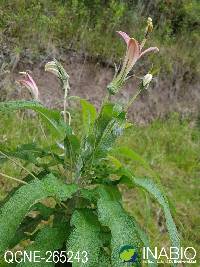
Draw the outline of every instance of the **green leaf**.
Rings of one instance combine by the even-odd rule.
[[[27,248],[26,249],[26,253],[30,252],[39,251],[40,258],[40,262],[25,262],[18,264],[17,263],[17,267],[52,267],[56,265],[53,261],[53,255],[51,259],[49,259],[53,262],[47,262],[46,259],[51,255],[46,252],[50,251],[56,255],[60,255],[55,253],[55,251],[62,248],[64,242],[67,238],[69,229],[68,230],[69,226],[65,223],[61,222],[60,226],[54,227],[46,227],[41,230],[40,230],[35,239],[34,243]],[[56,257],[54,261],[58,260]],[[46,260],[42,260],[43,257]]]
[[[70,235],[67,244],[67,251],[71,250],[71,251],[75,252],[79,251],[80,253],[86,250],[88,259],[87,263],[82,263],[80,260],[79,264],[75,259],[73,262],[72,266],[75,267],[80,267],[84,266],[91,267],[99,267],[100,260],[101,254],[101,247],[103,246],[103,242],[101,238],[101,228],[96,216],[89,210],[84,209],[86,210],[77,210],[73,213],[71,221],[71,225],[75,227],[73,231]]]
[[[123,111],[121,106],[117,104],[108,103],[103,106],[98,118],[95,122],[95,128],[94,132],[95,138],[95,148],[96,154],[98,150],[102,152],[106,152],[110,150],[113,145],[114,142],[117,137],[122,134],[122,132],[125,126],[126,118],[125,119],[126,114]]]
[[[39,223],[43,220],[48,220],[51,215],[55,212],[55,209],[53,208],[48,207],[39,202],[32,206],[30,211],[36,211],[40,213],[35,217],[36,216],[32,217],[26,216],[18,228],[13,239],[11,241],[9,245],[9,248],[13,248],[16,245],[21,241],[31,237],[30,236],[29,233],[32,233],[36,228]]]
[[[79,190],[80,194],[80,198],[81,197],[89,201],[91,203],[89,204],[94,203],[96,204],[98,197],[98,193],[96,189],[97,188],[91,188],[89,189],[83,188]]]
[[[85,188],[80,189],[80,196],[85,199],[92,203],[96,204],[99,199],[101,197],[108,200],[118,201],[121,202],[122,198],[121,194],[117,186],[101,184],[96,186],[95,188],[93,187],[85,189]]]
[[[157,186],[153,181],[147,178],[134,178],[133,176],[133,183],[138,186],[145,190],[149,193],[156,199],[163,209],[164,215],[165,215],[167,228],[169,233],[173,248],[174,247],[180,247],[180,241],[178,232],[175,224],[170,211],[169,205],[167,200]]]
[[[40,215],[35,218],[29,217],[30,216],[25,217],[25,218],[20,225],[15,233],[14,237],[12,239],[9,243],[9,248],[12,248],[17,245],[20,241],[25,240],[31,237],[26,233],[32,233],[43,218]]]
[[[98,186],[96,190],[98,193],[100,198],[104,198],[102,199],[107,200],[117,201],[121,202],[122,199],[121,194],[117,186],[107,185],[102,185]]]
[[[52,132],[53,133],[61,139],[65,136],[65,134],[69,129],[70,127],[65,124],[64,123],[62,119],[59,111],[51,110],[45,107],[41,104],[39,102],[33,101],[26,101],[23,100],[19,101],[14,101],[0,102],[0,112],[6,112],[15,110],[26,109],[30,109],[35,111],[39,114],[40,114],[43,119],[48,123]]]
[[[149,239],[147,235],[141,228],[138,223],[134,220],[135,225],[137,233],[138,233],[138,235],[140,238],[145,248],[150,247],[150,244]],[[151,253],[149,255],[149,260],[150,262],[148,264],[149,267],[155,267],[159,266],[157,264],[157,260],[153,257]]]
[[[126,113],[122,109],[121,105],[115,105],[111,103],[106,103],[102,108],[100,113],[94,124],[94,129],[83,139],[81,148],[81,152],[79,160],[80,164],[80,169],[86,169],[88,165],[92,166],[93,163],[99,161],[107,156],[107,154],[112,148],[117,137],[121,135],[125,127],[126,121]]]
[[[7,195],[0,203],[0,209],[2,208],[5,203],[9,201],[12,196],[14,195],[17,190],[21,188],[21,184],[19,184],[19,185],[11,189],[11,190]],[[46,177],[47,173],[48,175],[49,173],[50,172],[42,171],[36,174],[34,172],[34,174],[38,179],[42,179],[42,178]],[[29,183],[33,180],[34,180],[33,176],[29,174],[23,178],[23,181]]]
[[[95,137],[94,158],[102,158],[106,156],[113,146],[116,139],[118,137],[121,135],[125,127],[126,119],[126,113],[122,111],[122,107],[118,105],[108,104],[103,107],[99,117],[96,122],[95,135]]]
[[[120,156],[118,155],[123,155],[121,156],[134,160],[132,161],[137,161],[139,163],[145,168],[152,171],[152,170],[149,164],[137,153],[131,149],[127,147],[125,147],[119,146],[121,147],[117,147],[112,150],[112,154],[113,152],[114,154]]]
[[[0,256],[0,266],[3,267],[12,267],[16,266],[16,263],[12,262],[14,263],[11,263],[5,262],[3,255],[1,258]]]
[[[16,147],[17,148],[10,151],[6,151],[2,150],[6,155],[20,159],[21,159],[27,162],[28,163],[39,164],[39,163],[37,159],[40,158],[51,155],[51,153],[39,147],[38,146],[36,143],[30,143],[28,144],[19,145]],[[8,158],[4,156],[5,160],[8,160]]]
[[[122,163],[116,158],[114,156],[108,155],[107,158],[112,164],[114,167],[118,169],[122,167]]]
[[[80,102],[82,107],[82,111],[83,123],[85,129],[85,133],[86,135],[88,134],[90,129],[94,124],[95,120],[97,116],[97,113],[95,108],[94,105],[93,105],[86,100],[85,99],[81,99]]]
[[[0,211],[0,254],[4,252],[7,247],[8,247],[10,242],[14,236],[17,229],[20,224],[29,211],[29,210],[34,204],[47,197],[53,197],[60,200],[65,200],[71,197],[73,193],[77,191],[77,185],[67,185],[56,179],[56,177],[49,173],[43,180],[36,179],[30,182],[30,184],[25,185],[19,188],[16,192],[4,205]]]
[[[101,198],[98,202],[98,209],[99,219],[102,224],[110,228],[112,237],[111,239],[111,243],[112,255],[111,253],[112,265],[114,267],[124,267],[124,262],[120,258],[120,250],[125,246],[129,245],[133,246],[135,250],[138,254],[138,257],[136,261],[132,266],[141,266],[141,253],[142,245],[141,241],[138,236],[136,228],[133,220],[125,211],[119,202],[105,199]]]
[[[32,163],[37,163],[37,158],[41,158],[50,154],[50,153],[42,149],[35,143],[31,143],[29,144],[25,144],[17,146],[16,150],[12,152],[9,153],[10,156],[14,156],[22,159]]]
[[[127,184],[130,188],[132,184],[132,187],[136,185],[143,189],[152,195],[158,202],[161,206],[163,210],[165,216],[166,222],[166,224],[171,241],[173,247],[180,247],[180,240],[178,232],[175,224],[170,211],[169,204],[167,199],[158,187],[151,179],[147,178],[137,178],[131,175],[131,173],[128,169],[119,181],[123,184]]]
[[[63,158],[52,151],[53,146],[52,148],[51,146],[43,148],[39,147],[36,143],[27,143],[29,144],[18,145],[15,149],[9,150],[11,149],[5,150],[0,148],[0,151],[4,153],[5,154],[4,156],[1,152],[0,155],[0,164],[1,164],[7,161],[11,158],[16,158],[24,161],[26,166],[29,164],[33,164],[38,167],[40,167],[44,169],[46,169],[49,167],[54,166],[58,164],[63,164]],[[39,160],[44,158],[48,160]]]
[[[101,263],[101,266],[104,267],[111,267],[110,257],[108,256],[104,250],[101,250],[99,258],[99,263]]]
[[[36,101],[31,101],[19,100],[17,101],[12,101],[0,102],[0,111],[2,112],[6,112],[19,109],[30,109],[35,110],[39,109],[39,110],[44,108],[43,105]]]
[[[39,212],[43,219],[46,220],[54,213],[55,209],[56,208],[51,208],[39,202],[40,203],[36,203],[33,207],[32,205],[32,211],[36,211]]]
[[[77,137],[73,134],[67,134],[64,140],[65,154],[65,163],[68,162],[68,165],[70,165],[71,170],[73,169],[75,164],[76,164],[76,159],[78,158],[80,150],[80,143]]]

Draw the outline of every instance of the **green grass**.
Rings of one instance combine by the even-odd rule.
[[[199,234],[200,194],[199,176],[200,170],[200,128],[187,119],[182,119],[176,114],[172,114],[169,118],[164,121],[158,120],[147,126],[140,127],[135,125],[127,131],[125,137],[120,140],[120,144],[130,147],[139,154],[150,164],[151,168],[156,175],[152,177],[152,173],[140,166],[139,163],[124,158],[123,160],[133,169],[136,175],[141,176],[150,176],[154,179],[159,180],[170,202],[175,220],[182,237],[182,245],[186,247],[193,246],[198,252],[200,249]],[[149,198],[137,189],[128,192],[123,187],[125,204],[128,209],[148,231],[152,240],[155,245],[161,244],[168,245],[169,243],[162,213],[156,210],[160,210],[154,201],[150,201]],[[42,134],[38,126],[38,122],[36,117],[29,118],[22,113],[17,114],[1,115],[0,120],[1,127],[0,132],[1,147],[6,147],[13,148],[20,144],[37,140],[40,144],[47,145],[47,141]],[[21,177],[20,168],[10,163],[6,163],[1,166],[1,172],[19,178]],[[16,183],[1,177],[0,182],[2,184],[0,194],[0,199],[4,198],[6,194]]]
[[[6,150],[7,148],[11,149],[15,148],[19,145],[25,143],[30,143],[37,142],[46,146],[49,145],[43,134],[41,129],[39,125],[39,121],[35,115],[33,118],[33,112],[32,115],[28,115],[23,112],[18,113],[13,113],[2,115],[1,113],[0,120],[0,149]],[[15,164],[10,162],[8,164],[7,162],[1,165],[0,172],[16,178],[18,177],[25,176],[26,172],[21,170],[21,168]],[[6,194],[12,187],[17,185],[14,181],[0,176],[0,185],[1,183],[0,192],[0,201],[4,198]],[[32,166],[29,166],[28,169],[32,168]],[[20,161],[15,160],[18,162]]]
[[[160,0],[156,1],[103,1],[97,0],[93,1],[89,0],[61,0],[57,1],[49,0],[12,0],[14,1],[0,0],[0,32],[4,33],[0,35],[0,39],[6,50],[10,50],[11,63],[26,57],[29,59],[40,59],[41,54],[46,54],[50,56],[59,56],[60,52],[66,52],[66,49],[73,49],[93,56],[111,61],[119,61],[119,58],[123,56],[124,50],[124,43],[120,41],[115,32],[117,30],[122,30],[127,32],[141,42],[144,37],[147,16],[151,16],[154,22],[155,29],[147,46],[154,45],[160,47],[160,54],[149,62],[149,68],[151,68],[153,60],[158,72],[161,71],[165,76],[167,71],[171,72],[174,68],[174,64],[178,65],[182,73],[186,73],[188,78],[188,69],[190,69],[189,80],[199,69],[199,36],[198,31],[200,23],[199,15],[200,5],[198,0],[164,1]]]
[[[159,179],[163,189],[170,200],[175,220],[178,226],[179,231],[182,236],[182,243],[184,247],[193,246],[198,252],[200,248],[199,231],[200,230],[199,221],[200,208],[199,204],[200,198],[200,186],[199,182],[200,164],[200,129],[187,119],[181,120],[178,114],[173,114],[170,118],[165,121],[161,121],[157,120],[148,126],[142,127],[135,126],[133,129],[130,129],[125,138],[122,138],[121,143],[131,148],[142,156],[150,165],[157,177],[153,176],[155,180]],[[134,190],[125,195],[125,199],[129,211],[136,215],[139,220],[149,231],[152,240],[154,240],[154,244],[159,245],[161,240],[166,245],[167,236],[162,214],[158,215],[153,208],[153,212],[149,211],[149,206],[155,207],[156,203],[151,204],[148,199],[144,201],[144,195]],[[126,160],[134,171],[137,176],[152,176],[152,172],[143,169],[137,164]],[[161,232],[156,231],[158,226],[155,222],[160,222],[160,228]]]

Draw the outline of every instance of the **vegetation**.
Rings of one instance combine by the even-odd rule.
[[[28,1],[20,0],[9,1],[3,0],[0,3],[1,16],[0,21],[0,29],[2,33],[1,39],[4,44],[3,49],[8,46],[11,52],[12,63],[25,56],[31,59],[38,58],[41,54],[55,55],[57,49],[64,52],[68,49],[74,49],[96,57],[111,61],[118,61],[122,54],[123,46],[116,42],[116,36],[115,31],[121,29],[127,32],[132,36],[139,40],[143,40],[143,33],[140,29],[145,26],[146,17],[151,16],[154,22],[156,30],[152,35],[152,43],[162,48],[159,57],[153,58],[158,72],[160,71],[166,75],[166,71],[177,71],[177,66],[182,74],[186,73],[190,70],[190,78],[199,71],[199,36],[198,31],[200,24],[199,15],[200,9],[200,5],[198,0],[161,1],[163,0],[149,1],[144,0],[142,1],[133,0],[127,1],[115,1],[111,0],[107,1],[99,0],[92,1],[88,0],[61,0],[57,1],[49,0],[32,0]]]
[[[135,218],[130,216],[123,207],[122,196],[119,186],[124,185],[130,188],[138,187],[152,196],[162,208],[172,246],[180,248],[180,240],[178,232],[170,211],[169,203],[165,195],[152,179],[147,177],[139,178],[124,164],[114,155],[116,151],[113,147],[114,143],[131,125],[127,120],[128,109],[139,94],[147,89],[152,79],[152,73],[146,74],[139,85],[138,92],[126,103],[111,102],[111,96],[117,94],[122,88],[127,79],[129,74],[137,60],[142,56],[141,49],[137,41],[131,38],[124,32],[119,32],[127,44],[127,49],[122,68],[114,77],[112,82],[107,86],[107,93],[98,113],[93,105],[84,99],[80,99],[82,110],[82,121],[81,134],[77,134],[71,124],[71,115],[66,104],[72,99],[68,96],[69,86],[69,76],[61,64],[55,59],[45,65],[45,70],[50,72],[57,76],[64,91],[63,111],[51,110],[42,105],[39,100],[39,89],[30,74],[26,72],[20,73],[25,77],[18,82],[29,89],[35,101],[9,101],[0,103],[0,111],[5,112],[26,109],[35,111],[39,116],[39,124],[46,139],[45,131],[40,120],[46,123],[54,141],[46,147],[40,147],[36,140],[34,143],[24,143],[13,150],[7,149],[3,145],[0,153],[2,162],[10,161],[26,172],[26,177],[13,177],[5,173],[0,173],[4,177],[19,183],[20,185],[9,192],[8,197],[1,203],[0,232],[0,253],[2,257],[8,248],[12,249],[21,242],[29,238],[35,242],[27,248],[30,252],[33,248],[40,251],[42,259],[46,257],[46,249],[53,251],[61,250],[61,252],[52,253],[53,257],[51,265],[44,260],[39,265],[54,266],[58,262],[71,262],[73,266],[99,266],[100,261],[103,267],[114,266],[118,267],[130,262],[136,266],[142,266],[142,254],[143,246],[149,246],[148,237],[137,222]],[[140,160],[142,164],[147,165],[134,151],[129,148],[118,146],[117,152]],[[143,45],[153,28],[152,20],[148,18]],[[49,197],[53,198],[55,204],[50,207],[41,202]],[[45,219],[50,221],[37,233],[37,228]],[[156,260],[149,258],[149,266],[157,266]],[[23,266],[32,266],[32,263],[25,262],[19,265]],[[37,212],[35,217],[26,216],[31,212]],[[30,163],[33,167],[32,171],[27,168]],[[32,235],[33,225],[37,235]],[[154,46],[150,51],[159,51]],[[174,262],[173,266],[178,265]]]
[[[182,119],[179,114],[172,114],[165,120],[158,120],[147,126],[141,127],[136,126],[128,131],[125,138],[121,140],[120,145],[126,146],[137,152],[151,167],[150,171],[148,166],[139,164],[137,160],[134,160],[126,156],[121,155],[124,161],[129,165],[137,176],[145,175],[152,176],[158,179],[164,187],[170,199],[170,202],[174,208],[176,222],[182,237],[182,246],[188,246],[189,244],[199,250],[198,237],[195,233],[198,231],[199,223],[198,215],[200,211],[198,203],[200,199],[199,193],[200,189],[198,181],[200,166],[200,157],[199,153],[200,143],[200,130],[198,126],[188,118]],[[156,211],[157,206],[153,203],[154,211],[149,213],[148,204],[150,200],[143,201],[143,209],[139,208],[141,204],[142,195],[140,196],[134,192],[126,195],[126,202],[130,212],[137,214],[137,219],[147,227],[150,231],[153,242],[166,244],[166,231],[163,227],[163,218]],[[150,213],[160,226],[160,233],[158,235]],[[134,203],[130,201],[134,195]],[[144,214],[146,214],[146,220],[144,220]],[[154,240],[155,236],[157,236],[157,240]]]
[[[145,160],[150,167],[150,169],[137,160],[133,160],[121,154],[117,157],[128,166],[133,171],[136,176],[148,175],[159,181],[165,188],[166,195],[170,197],[170,202],[177,226],[182,239],[182,246],[193,246],[199,251],[199,238],[197,234],[199,226],[199,218],[198,220],[200,198],[198,194],[199,190],[198,176],[200,169],[199,149],[200,147],[199,128],[192,123],[189,119],[181,119],[178,114],[172,114],[166,121],[155,121],[152,125],[140,127],[138,126],[133,126],[126,132],[125,137],[119,140],[120,145],[128,147],[132,149]],[[37,140],[39,147],[48,147],[52,142],[52,137],[48,130],[45,131],[48,138],[48,143],[38,124],[38,120],[34,117],[30,117],[20,112],[19,114],[5,114],[0,117],[0,123],[3,127],[0,128],[1,144],[1,148],[12,151],[19,147],[24,143],[33,143]],[[155,202],[150,202],[149,198],[144,199],[144,194],[137,189],[131,189],[128,193],[125,188],[121,188],[125,207],[147,231],[152,245],[156,245],[161,246],[169,243],[162,213]],[[10,162],[5,162],[1,167],[1,172],[5,173],[13,177],[26,176],[20,167]],[[1,190],[0,194],[2,201],[12,188],[19,184],[16,182],[1,176]],[[29,170],[34,170],[33,164],[26,165]],[[72,117],[78,119],[74,113]]]
[[[33,89],[32,93],[36,101],[13,101],[0,104],[0,168],[0,206],[1,210],[0,223],[0,253],[9,248],[21,247],[29,250],[40,250],[43,254],[48,250],[78,250],[82,252],[80,260],[87,259],[86,250],[92,262],[86,266],[96,267],[101,260],[103,266],[109,266],[110,260],[113,266],[121,266],[118,257],[122,243],[121,232],[125,243],[134,243],[134,248],[139,251],[143,245],[169,246],[170,242],[175,246],[179,246],[179,234],[182,246],[192,246],[198,251],[200,250],[198,233],[199,229],[199,190],[198,176],[200,169],[200,149],[199,121],[195,122],[172,113],[165,121],[158,120],[147,126],[130,125],[126,120],[127,104],[113,103],[107,95],[98,113],[87,100],[64,97],[64,118],[59,111],[47,109],[37,101],[38,94]],[[11,1],[1,0],[0,5],[0,24],[1,54],[4,61],[0,71],[6,71],[8,63],[12,68],[21,59],[37,60],[42,55],[54,57],[71,49],[104,61],[118,61],[123,53],[123,45],[116,41],[116,30],[123,29],[140,41],[145,37],[145,20],[149,15],[153,18],[155,31],[148,42],[155,44],[161,49],[157,57],[149,56],[142,68],[143,75],[154,65],[153,72],[168,76],[171,71],[176,71],[190,80],[199,73],[199,36],[197,30],[200,24],[199,17],[200,5],[198,0],[162,1],[144,1],[62,0],[57,1],[49,0],[15,0]],[[57,61],[52,61],[46,68],[57,75],[65,92],[68,90],[68,75]],[[121,88],[132,67],[132,65],[117,75],[107,89],[110,94],[116,94]],[[68,101],[80,101],[81,110],[66,110]],[[83,266],[76,262],[80,255],[75,255],[73,266]],[[143,77],[138,93],[145,89]],[[146,80],[153,78],[150,71]],[[23,109],[30,109],[34,111],[23,112]],[[123,260],[128,256],[121,253]],[[24,80],[20,80],[22,84],[26,85]],[[149,266],[157,266],[155,262]],[[138,265],[141,259],[137,257]],[[5,264],[0,260],[0,265]],[[143,27],[144,32],[139,31]]]

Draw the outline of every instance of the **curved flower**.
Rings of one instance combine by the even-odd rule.
[[[110,94],[114,94],[117,93],[124,83],[129,73],[132,69],[134,65],[137,61],[139,59],[144,55],[150,52],[157,52],[160,50],[156,47],[151,47],[143,51],[142,50],[143,44],[140,45],[137,40],[133,39],[135,38],[130,38],[129,35],[124,32],[120,31],[116,32],[123,38],[127,45],[126,55],[125,56],[121,70],[115,77],[111,83],[109,84],[107,88]]]
[[[121,31],[117,31],[118,35],[119,33],[120,35],[124,40],[126,42],[127,46],[128,47],[130,40],[134,40],[137,44],[138,52],[137,50],[138,56],[138,57],[136,61],[141,57],[147,53],[152,52],[159,52],[159,49],[156,47],[151,47],[143,51],[142,50],[143,46],[138,43],[138,41],[133,38],[130,38],[129,35],[124,32]]]
[[[58,77],[62,83],[64,85],[67,81],[68,83],[69,77],[68,73],[67,73],[62,65],[55,59],[54,60],[47,63],[46,63],[45,67],[45,71],[51,72],[52,73]]]
[[[58,77],[59,77],[59,71],[57,67],[57,65],[55,61],[51,61],[45,64],[45,71],[51,72],[52,73]]]
[[[37,100],[39,99],[39,91],[37,86],[35,82],[31,76],[28,72],[20,72],[24,77],[24,79],[22,79],[18,80],[18,83],[26,87],[30,92],[36,101]]]

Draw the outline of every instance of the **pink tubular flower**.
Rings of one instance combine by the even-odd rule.
[[[159,49],[156,47],[151,47],[147,49],[142,52],[142,47],[143,49],[142,45],[139,44],[138,41],[133,38],[130,38],[126,33],[121,31],[117,31],[117,33],[121,35],[121,36],[124,40],[126,42],[127,46],[128,47],[131,40],[133,40],[135,42],[135,46],[137,49],[135,56],[136,60],[134,63],[141,57],[146,54],[150,52],[159,52]]]
[[[17,82],[21,85],[25,86],[30,92],[36,101],[37,100],[39,99],[39,91],[37,86],[35,82],[29,73],[25,72],[20,72],[20,74],[24,75],[24,79],[17,80],[19,81]]]
[[[160,50],[156,47],[151,47],[147,49],[142,52],[142,45],[139,44],[138,41],[133,38],[130,38],[126,33],[121,31],[117,31],[118,34],[123,38],[127,45],[127,49],[123,64],[120,72],[114,77],[113,81],[109,84],[107,88],[110,94],[116,94],[122,86],[126,80],[129,73],[132,69],[134,65],[137,61],[139,59],[144,55],[150,52],[157,52]]]

